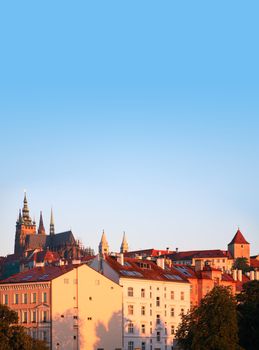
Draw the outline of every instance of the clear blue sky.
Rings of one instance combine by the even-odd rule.
[[[23,189],[26,188],[32,216],[39,220],[39,211],[43,210],[46,229],[49,224],[50,209],[53,205],[57,232],[72,228],[74,234],[96,250],[103,228],[113,251],[118,249],[125,229],[131,249],[155,247],[185,250],[213,248],[225,249],[239,225],[252,247],[252,254],[259,253],[259,116],[258,31],[258,1],[43,1],[1,2],[0,11],[1,54],[0,59],[0,213],[1,255],[13,252],[16,216],[23,200]]]

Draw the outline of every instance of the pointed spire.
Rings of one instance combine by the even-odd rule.
[[[109,252],[109,247],[106,236],[104,231],[103,229],[101,240],[99,244],[99,252],[101,255],[108,254]]]
[[[26,193],[26,191],[24,191],[23,210],[22,208],[22,218],[26,224],[31,224],[31,220],[32,221],[29,214],[29,210],[27,198]]]
[[[55,234],[54,219],[53,213],[53,209],[51,207],[51,211],[50,224],[50,234],[51,236]]]
[[[125,230],[123,233],[123,239],[121,244],[120,251],[122,253],[128,252],[128,247],[129,249],[126,237]]]
[[[45,232],[44,224],[43,223],[42,210],[40,213],[40,217],[38,230],[38,234],[45,234],[43,235],[47,234]]]

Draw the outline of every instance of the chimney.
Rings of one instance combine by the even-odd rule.
[[[197,272],[203,270],[204,265],[204,261],[202,260],[197,259],[196,261],[195,259],[195,271]]]
[[[237,271],[235,268],[232,272],[232,276],[235,281],[237,281]]]
[[[158,258],[156,262],[158,264],[156,265],[163,269],[165,268],[165,259],[163,258]]]
[[[124,263],[124,257],[123,253],[121,253],[118,255],[117,262],[120,263],[123,267]]]
[[[178,248],[177,246],[175,251],[176,251],[177,254],[178,252]]]
[[[242,282],[242,270],[239,270],[237,271],[238,281]]]
[[[255,271],[250,271],[250,280],[254,280],[255,278]]]
[[[169,247],[166,248],[167,253],[169,253]]]

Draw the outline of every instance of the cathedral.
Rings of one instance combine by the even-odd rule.
[[[20,209],[16,225],[15,243],[14,252],[15,256],[22,258],[26,257],[35,250],[42,251],[48,250],[57,252],[61,258],[70,259],[78,259],[82,254],[82,250],[80,247],[79,242],[75,240],[73,233],[69,231],[59,233],[55,233],[53,214],[51,209],[51,217],[49,230],[49,234],[46,233],[43,221],[42,212],[40,214],[40,218],[38,228],[37,230],[36,222],[32,220],[30,216],[27,198],[25,192],[24,196],[22,212]]]

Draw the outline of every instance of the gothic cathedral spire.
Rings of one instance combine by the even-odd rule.
[[[54,219],[53,215],[53,211],[51,207],[51,211],[50,224],[50,234],[51,236],[55,234]]]
[[[38,230],[38,234],[42,234],[44,235],[46,234],[43,222],[42,211],[40,213],[40,218]]]

